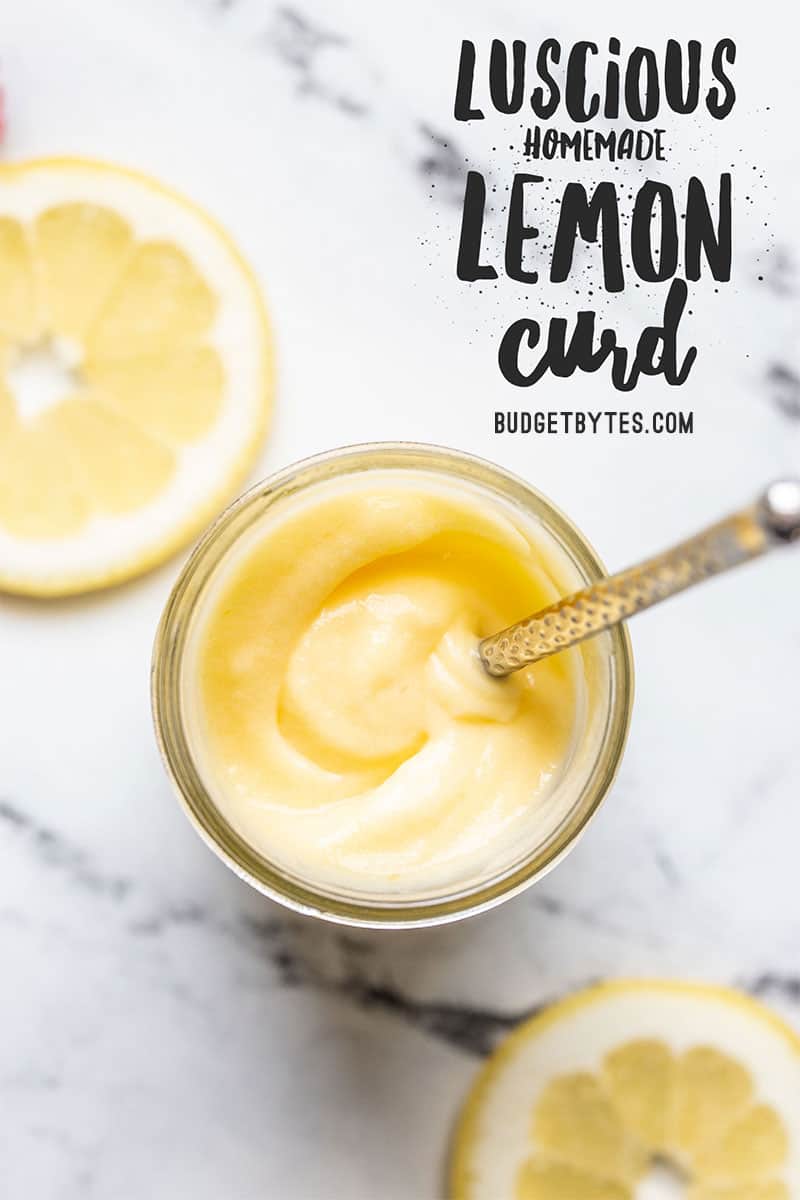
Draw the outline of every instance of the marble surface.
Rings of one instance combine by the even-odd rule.
[[[178,809],[156,755],[148,704],[148,660],[154,628],[179,561],[110,594],[47,605],[0,598],[0,1014],[0,1194],[27,1200],[222,1200],[432,1200],[441,1195],[445,1145],[457,1106],[482,1057],[519,1016],[587,980],[630,974],[675,975],[743,985],[800,1024],[800,917],[797,882],[800,802],[798,559],[786,553],[641,618],[632,629],[639,690],[628,754],[613,794],[572,856],[537,888],[480,920],[414,935],[375,936],[298,921],[248,891],[201,845]],[[766,479],[800,462],[798,152],[792,129],[798,93],[788,9],[768,2],[748,16],[717,5],[670,4],[666,17],[620,3],[602,10],[576,3],[557,30],[562,35],[738,37],[740,105],[723,129],[685,128],[678,172],[715,170],[730,151],[738,191],[735,280],[717,296],[702,290],[688,330],[702,350],[690,382],[676,394],[655,381],[635,402],[696,411],[693,438],[495,438],[489,421],[494,408],[631,407],[601,376],[539,385],[534,397],[503,384],[495,365],[496,337],[530,300],[505,284],[480,296],[454,279],[459,196],[465,157],[505,182],[514,167],[503,129],[454,128],[450,111],[459,38],[542,37],[554,28],[516,0],[369,5],[365,0],[143,0],[128,2],[29,0],[4,7],[0,64],[9,110],[8,156],[75,152],[111,157],[155,173],[196,197],[232,229],[263,279],[276,320],[281,376],[276,425],[254,477],[331,444],[395,437],[457,445],[515,468],[568,509],[613,566],[626,562],[744,499]],[[640,295],[620,306],[641,324],[646,301]]]

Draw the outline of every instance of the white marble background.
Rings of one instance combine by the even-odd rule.
[[[774,0],[753,7],[677,3],[645,20],[638,6],[572,4],[569,18],[538,17],[522,1],[371,4],[364,0],[115,0],[6,0],[0,27],[0,70],[9,101],[8,156],[76,152],[110,157],[153,172],[197,198],[228,225],[262,276],[276,319],[281,379],[276,425],[256,474],[336,443],[395,437],[448,443],[489,456],[525,475],[570,511],[613,565],[620,565],[744,499],[770,476],[800,463],[799,291],[796,18]],[[787,553],[668,605],[634,623],[639,692],[629,751],[612,798],[572,857],[538,888],[481,920],[410,937],[351,934],[294,920],[248,891],[196,839],[171,796],[151,735],[147,688],[150,640],[178,562],[111,594],[47,605],[0,598],[0,1194],[10,1200],[374,1200],[435,1200],[451,1121],[481,1056],[518,1015],[584,981],[622,974],[673,974],[743,984],[800,1023],[800,916],[797,885],[800,799],[798,558]],[[504,181],[513,169],[503,130],[455,129],[450,110],[460,37],[541,36],[738,37],[740,103],[713,138],[702,123],[675,134],[676,172],[709,172],[735,160],[738,218],[735,281],[715,298],[704,293],[686,332],[702,349],[690,382],[677,394],[657,382],[635,399],[696,410],[694,438],[495,439],[488,420],[494,407],[531,407],[535,398],[504,385],[493,360],[498,332],[531,301],[505,284],[480,297],[454,280],[458,188],[466,155]],[[536,388],[535,403],[547,407],[627,407],[599,376]],[[742,201],[754,164],[764,177],[752,203]]]

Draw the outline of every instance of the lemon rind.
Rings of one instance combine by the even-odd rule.
[[[482,1068],[467,1097],[454,1130],[448,1157],[447,1182],[449,1200],[473,1200],[472,1172],[472,1149],[478,1140],[478,1123],[487,1097],[496,1079],[510,1060],[516,1055],[518,1047],[540,1037],[554,1026],[603,1000],[640,993],[651,993],[718,1002],[735,1008],[767,1026],[784,1041],[792,1055],[800,1060],[800,1035],[776,1014],[754,998],[732,988],[704,983],[642,978],[627,978],[592,985],[552,1003],[522,1023],[496,1049]]]
[[[258,415],[247,441],[240,450],[227,473],[183,521],[171,527],[162,539],[153,542],[147,550],[110,568],[32,576],[19,571],[0,568],[0,591],[10,594],[44,598],[64,597],[104,589],[124,582],[154,569],[197,536],[231,499],[246,480],[255,463],[269,428],[273,412],[276,375],[274,336],[267,306],[258,279],[231,236],[208,212],[181,193],[144,172],[89,157],[60,155],[38,157],[0,165],[0,183],[39,170],[87,171],[126,177],[191,212],[223,246],[249,287],[260,332],[261,383]]]

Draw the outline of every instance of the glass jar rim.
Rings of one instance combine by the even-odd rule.
[[[225,554],[242,533],[274,503],[323,481],[365,470],[395,469],[431,471],[468,481],[492,492],[538,519],[568,554],[588,583],[606,573],[601,560],[586,538],[556,505],[526,481],[494,463],[465,452],[426,443],[374,442],[338,447],[293,463],[254,485],[225,509],[200,539],[173,586],[156,632],[151,669],[151,697],[156,738],[166,768],[187,818],[212,851],[242,879],[264,895],[299,913],[346,925],[385,929],[416,928],[447,923],[490,909],[540,880],[572,849],[605,798],[619,768],[628,733],[633,696],[633,663],[629,634],[623,624],[601,634],[609,646],[610,694],[605,729],[596,758],[579,798],[553,842],[535,850],[519,864],[480,885],[431,899],[374,903],[362,898],[339,896],[300,880],[256,851],[232,827],[214,803],[194,762],[182,717],[181,663],[190,621],[203,588]]]

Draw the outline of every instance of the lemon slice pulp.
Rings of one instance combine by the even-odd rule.
[[[270,330],[259,286],[225,231],[192,204],[143,175],[89,160],[47,159],[0,167],[0,589],[31,594],[65,594],[109,585],[140,572],[162,560],[201,529],[229,499],[252,465],[268,422],[273,384]]]
[[[464,1107],[456,1132],[450,1172],[452,1200],[729,1200],[791,1200],[800,1195],[800,1039],[762,1006],[736,992],[690,985],[646,981],[601,985],[563,1001],[522,1025],[497,1050],[482,1071]]]

